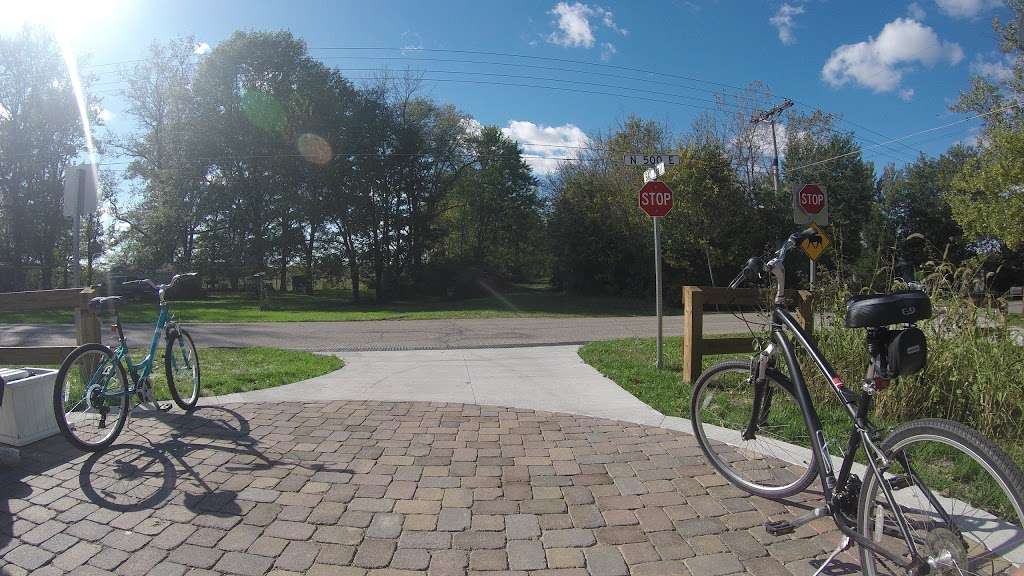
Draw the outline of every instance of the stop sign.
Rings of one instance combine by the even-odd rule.
[[[644,185],[639,194],[639,206],[645,213],[652,217],[663,217],[673,208],[673,194],[670,188],[663,182],[656,180],[652,180]]]
[[[825,205],[825,194],[818,185],[812,184],[807,184],[798,192],[798,202],[801,209],[808,214],[817,214],[822,210]]]

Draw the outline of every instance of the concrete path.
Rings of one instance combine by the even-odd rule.
[[[612,317],[600,318],[568,317],[564,318],[520,318],[328,322],[297,322],[218,324],[186,324],[200,347],[267,346],[315,351],[448,349],[567,344],[628,337],[653,337],[656,333],[656,319],[652,317]],[[0,325],[0,346],[40,346],[73,344],[74,332],[70,325],[9,325]],[[704,334],[746,333],[744,321],[730,314],[706,314],[704,318]],[[152,325],[127,325],[126,330],[130,342],[144,346],[152,336]],[[664,319],[665,335],[678,336],[682,330],[682,316],[669,316]]]
[[[432,350],[394,352],[356,352],[342,354],[347,366],[339,370],[313,379],[278,387],[202,400],[207,403],[257,402],[359,400],[449,402],[563,412],[620,420],[655,426],[662,426],[665,416],[636,398],[583,362],[577,353],[578,345],[492,349]]]

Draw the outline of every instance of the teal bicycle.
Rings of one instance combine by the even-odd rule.
[[[137,364],[132,361],[117,311],[122,300],[120,296],[92,298],[89,303],[90,310],[99,315],[107,308],[114,314],[113,330],[117,333],[118,345],[116,349],[97,343],[88,343],[74,349],[61,364],[55,382],[53,403],[56,420],[62,432],[73,445],[85,451],[99,451],[112,444],[124,426],[130,410],[132,396],[137,394],[139,404],[151,409],[168,410],[170,405],[159,405],[156,401],[151,376],[161,335],[167,336],[164,363],[167,385],[174,401],[182,410],[190,411],[195,408],[200,392],[200,372],[198,356],[191,336],[173,320],[164,293],[183,278],[194,277],[195,273],[174,276],[168,284],[157,284],[150,279],[130,281],[123,284],[149,286],[159,297],[159,315],[147,355]]]

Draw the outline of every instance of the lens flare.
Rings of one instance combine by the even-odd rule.
[[[323,138],[315,134],[309,133],[304,133],[298,138],[297,145],[299,152],[305,159],[311,163],[322,166],[327,164],[333,157],[332,149],[329,143]]]
[[[77,66],[77,61],[68,36],[58,29],[56,35],[65,63],[76,101],[82,126],[89,163],[96,164],[99,160],[93,137],[89,116],[88,104],[82,87],[81,80]],[[101,189],[97,170],[91,170],[94,180],[96,191]]]

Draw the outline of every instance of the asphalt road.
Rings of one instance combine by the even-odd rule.
[[[314,351],[355,351],[476,348],[565,344],[629,337],[653,337],[656,333],[656,319],[652,317],[613,317],[609,318],[523,318],[324,322],[297,322],[218,324],[186,324],[199,347],[217,347],[265,346]],[[0,346],[40,346],[73,344],[74,334],[71,325],[0,325]],[[744,321],[730,314],[704,314],[704,334],[746,333]],[[152,336],[152,325],[127,325],[126,330],[129,343],[143,348]],[[664,317],[664,334],[677,337],[682,331],[682,316]],[[107,331],[103,339],[109,343],[111,339]]]

